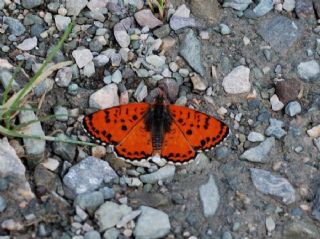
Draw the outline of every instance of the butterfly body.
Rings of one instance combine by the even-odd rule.
[[[83,126],[86,132],[96,141],[104,145],[114,145],[114,152],[121,158],[131,161],[140,161],[144,159],[148,159],[154,156],[160,157],[174,163],[181,164],[185,163],[195,158],[198,152],[211,149],[223,140],[229,134],[229,129],[227,125],[221,121],[213,117],[186,107],[168,104],[159,101],[154,104],[142,103],[135,103],[113,107],[108,109],[101,110],[85,117],[83,121]]]

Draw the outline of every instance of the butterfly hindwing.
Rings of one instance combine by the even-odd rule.
[[[145,103],[134,103],[132,104],[122,105],[98,111],[84,117],[83,122],[83,126],[87,133],[94,139],[98,142],[104,144],[111,144],[115,145],[121,142],[138,122],[141,121],[149,106],[149,104]]]
[[[174,105],[169,105],[170,113],[174,123],[176,123],[179,128],[189,143],[195,150],[200,151],[210,149],[222,141],[229,133],[229,129],[227,125],[221,121],[211,116],[205,114],[185,107]]]

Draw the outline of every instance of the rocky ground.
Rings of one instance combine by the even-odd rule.
[[[19,238],[104,239],[119,238],[204,238],[239,239],[251,238],[320,239],[320,112],[320,0],[171,0],[167,7],[164,19],[141,0],[51,0],[0,0],[0,99],[19,62],[23,65],[13,84],[13,91],[18,91],[37,70],[60,38],[74,16],[76,24],[68,39],[54,58],[54,63],[63,62],[67,65],[50,76],[34,89],[25,106],[35,110],[22,111],[13,123],[17,124],[43,118],[48,115],[56,115],[56,120],[36,122],[22,129],[23,133],[90,141],[81,128],[82,116],[96,110],[130,102],[150,101],[158,96],[160,90],[165,91],[172,103],[188,106],[215,116],[228,124],[232,133],[222,145],[205,154],[199,154],[194,162],[186,166],[158,165],[153,162],[132,165],[116,158],[109,148],[99,146],[91,147],[30,139],[0,138],[0,239]]]

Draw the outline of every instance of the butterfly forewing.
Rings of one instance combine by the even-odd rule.
[[[224,138],[228,136],[229,130],[227,125],[221,121],[211,116],[205,114],[185,107],[174,105],[169,105],[170,114],[174,121],[177,125],[189,143],[195,150],[199,151],[213,148],[216,145],[221,142]]]

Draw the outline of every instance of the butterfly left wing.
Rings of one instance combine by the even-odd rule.
[[[169,105],[169,110],[174,123],[176,124],[193,149],[197,151],[208,150],[220,143],[223,139],[227,137],[229,133],[229,128],[226,124],[219,120],[211,116],[205,114],[198,111],[193,110],[186,107],[174,105]]]

